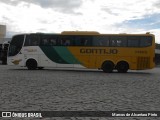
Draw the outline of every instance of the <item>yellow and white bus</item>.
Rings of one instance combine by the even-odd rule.
[[[31,70],[36,69],[41,69],[45,67],[53,67],[66,66],[71,67],[82,66],[91,69],[101,69],[105,72],[109,73],[116,69],[119,73],[124,73],[128,71],[128,69],[133,70],[138,70],[151,69],[155,67],[155,36],[149,33],[143,34],[101,34],[97,32],[91,31],[64,31],[64,32],[57,34],[36,33],[26,34],[21,34],[13,36],[13,37],[10,43],[7,61],[8,65],[17,65],[26,67]]]

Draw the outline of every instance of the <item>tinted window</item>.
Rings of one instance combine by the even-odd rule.
[[[109,46],[109,37],[107,36],[95,36],[93,37],[93,41],[92,45],[95,46]]]
[[[111,46],[116,46],[123,47],[127,46],[127,37],[125,36],[111,36],[111,40],[110,38],[111,42]]]
[[[138,47],[140,42],[140,37],[138,36],[128,36],[128,46],[131,47]]]
[[[27,35],[26,38],[24,46],[38,46],[40,43],[39,35],[35,34],[29,34],[31,35]]]
[[[58,45],[61,46],[73,46],[74,44],[74,36],[68,36],[70,35],[66,36],[59,36],[58,41]]]
[[[75,40],[74,38],[75,44],[77,46],[91,46],[92,44],[92,37],[90,36],[75,36]]]
[[[151,46],[152,44],[152,37],[150,36],[142,36],[140,42],[140,46],[142,47]]]
[[[40,45],[47,46],[56,46],[57,44],[57,36],[53,35],[41,35]]]
[[[11,41],[9,49],[9,56],[13,56],[19,53],[22,47],[24,39],[24,35],[16,35],[18,36],[14,36]]]

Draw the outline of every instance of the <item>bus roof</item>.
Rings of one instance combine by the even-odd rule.
[[[150,32],[143,33],[139,34],[141,33],[137,34],[133,33],[131,34],[125,33],[121,33],[117,34],[119,33],[115,34],[102,34],[96,31],[63,31],[63,33],[62,31],[60,35],[108,35],[121,36],[143,36],[141,35],[150,36],[155,36],[152,34],[150,34]]]
[[[100,33],[96,31],[64,31],[60,33],[63,35],[99,35]]]
[[[121,33],[117,34],[119,33],[115,34],[106,34],[104,33],[102,34],[96,31],[63,31],[60,33],[39,33],[41,32],[35,33],[31,33],[17,34],[20,35],[33,35],[31,34],[35,35],[33,34],[37,35],[35,34],[44,35],[107,35],[111,36],[109,35],[113,36],[111,35],[116,36],[153,36],[155,35],[148,32],[144,33],[139,34],[141,33],[135,34],[137,33],[131,33],[133,34],[129,33],[131,34],[125,33]],[[16,36],[18,35],[13,35]]]

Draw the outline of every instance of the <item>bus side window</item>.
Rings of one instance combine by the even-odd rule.
[[[117,42],[117,46],[122,47],[126,47],[127,45],[127,37],[126,36],[122,36],[118,38]]]
[[[64,38],[61,40],[61,45],[64,46],[70,46],[70,42],[71,42],[70,38],[66,38],[68,37]]]
[[[111,36],[111,45],[112,47],[116,47],[117,45],[117,40],[118,40],[117,36]]]
[[[24,46],[38,46],[40,42],[39,41],[39,37],[36,35],[27,35],[26,38]]]
[[[48,38],[48,45],[52,46],[56,46],[57,44],[57,36],[53,35],[50,35],[46,38]]]
[[[48,38],[47,40],[46,38],[42,40],[42,44],[45,45],[49,45],[49,43]]]
[[[39,44],[37,40],[33,40],[32,44],[33,42],[33,46],[38,46]]]
[[[93,46],[109,46],[109,37],[107,36],[94,36],[93,39],[93,44],[92,42]]]
[[[52,45],[56,43],[56,40],[54,39],[55,38],[50,35],[42,35],[41,38],[41,45],[44,46],[48,46]],[[54,40],[55,40],[55,41],[54,42]]]
[[[39,36],[35,34],[36,35],[31,35],[31,46],[38,46],[40,42],[39,37]]]
[[[70,46],[70,41],[71,40],[68,39],[64,40],[64,44],[62,45],[66,46]]]
[[[92,44],[92,36],[88,36],[76,35],[77,36],[73,36],[73,40],[72,44],[75,46],[91,46]]]
[[[111,46],[123,47],[127,46],[127,37],[125,36],[112,36],[111,39]]]
[[[140,46],[143,47],[151,46],[152,44],[152,37],[150,36],[142,36],[140,42]]]
[[[80,46],[81,45],[80,38],[77,34],[75,37],[74,35],[73,44],[76,46]]]
[[[80,39],[80,46],[84,46],[85,44],[85,39]]]
[[[83,46],[87,46],[88,44],[88,40],[84,38],[82,39],[81,40],[81,45]]]
[[[111,40],[111,46],[117,46],[117,40]]]
[[[83,36],[81,37],[80,35],[80,46],[91,46],[92,42],[92,37],[90,36]]]
[[[51,45],[55,46],[56,44],[56,39],[50,39],[50,45]]]
[[[59,35],[56,39],[56,46],[61,46],[62,45],[62,41]]]
[[[24,46],[30,46],[31,44],[31,42],[30,35],[27,35],[26,38]]]
[[[139,45],[140,37],[136,36],[128,36],[127,40],[128,38],[128,46],[131,47],[139,47]]]
[[[69,35],[65,35],[67,36],[59,36],[57,40],[57,45],[60,46],[73,46],[75,41],[74,37]]]

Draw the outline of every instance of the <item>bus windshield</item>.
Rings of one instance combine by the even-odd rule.
[[[13,56],[17,55],[20,51],[22,47],[24,39],[24,35],[16,35],[18,36],[14,36],[11,41],[9,49],[9,53],[8,56]]]

